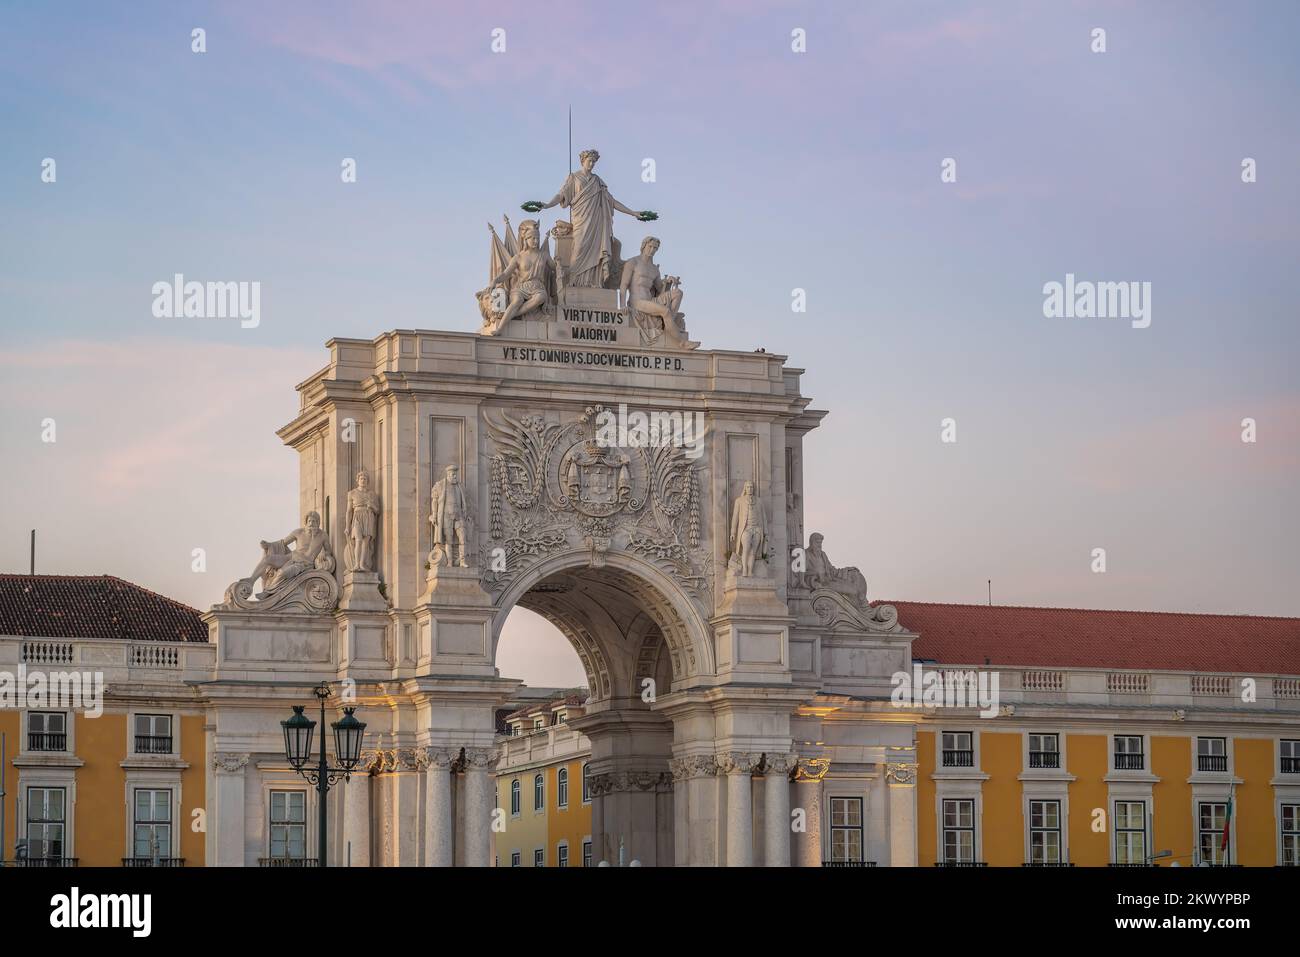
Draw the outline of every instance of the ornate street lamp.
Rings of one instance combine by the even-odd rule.
[[[326,736],[323,730],[325,719],[325,703],[333,694],[328,682],[323,682],[313,690],[320,707],[320,723],[322,727],[317,763],[314,768],[309,767],[313,733],[317,723],[305,716],[305,706],[293,706],[293,715],[281,723],[284,735],[286,758],[294,769],[315,787],[318,795],[318,860],[321,867],[327,866],[327,827],[326,804],[328,790],[340,777],[347,781],[360,758],[365,725],[354,716],[355,707],[344,707],[344,717],[331,725],[334,733],[336,757],[340,766],[332,768],[328,765],[326,754]]]

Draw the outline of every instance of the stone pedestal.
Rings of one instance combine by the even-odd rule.
[[[479,568],[434,565],[429,569],[422,603],[415,609],[419,637],[418,666],[421,672],[433,674],[469,674],[493,677],[492,621],[494,614],[491,595],[481,585]]]
[[[387,601],[380,590],[380,575],[376,572],[349,571],[344,573],[342,589],[339,604],[340,609],[349,610],[386,612],[389,606]]]
[[[728,571],[719,604],[719,612],[714,619],[719,675],[733,680],[789,683],[789,630],[794,620],[777,594],[774,579],[740,576]]]

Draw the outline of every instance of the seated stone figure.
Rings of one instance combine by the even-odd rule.
[[[805,553],[806,565],[804,576],[805,586],[813,590],[826,589],[843,595],[864,608],[867,603],[867,584],[864,577],[856,567],[836,568],[822,548],[824,537],[821,533],[813,533],[810,537],[808,546]]]
[[[683,314],[679,310],[683,294],[680,288],[680,278],[673,276],[661,277],[660,269],[653,259],[661,244],[657,237],[649,236],[642,241],[640,255],[624,263],[620,286],[620,307],[631,311],[633,320],[651,342],[658,338],[660,330],[668,344],[674,348],[689,349],[697,347],[686,337]]]
[[[485,321],[484,334],[495,335],[500,333],[511,318],[522,318],[542,309],[550,303],[549,288],[553,266],[549,252],[541,247],[538,222],[526,219],[519,226],[520,248],[499,273],[491,278],[487,288],[476,293]],[[492,316],[491,299],[495,288],[503,285],[508,291],[508,300],[499,318]]]
[[[246,581],[253,582],[261,577],[264,593],[268,593],[291,580],[304,571],[315,569],[332,572],[335,564],[326,535],[320,526],[320,515],[312,510],[305,516],[304,527],[295,530],[281,540],[259,542],[265,553]]]

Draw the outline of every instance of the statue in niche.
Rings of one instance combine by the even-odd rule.
[[[521,206],[526,212],[535,213],[557,206],[569,209],[572,233],[571,257],[563,266],[565,286],[574,287],[605,287],[610,279],[612,266],[616,259],[616,241],[613,234],[613,215],[616,210],[645,222],[659,218],[655,212],[632,210],[615,199],[602,179],[594,173],[594,166],[601,156],[597,150],[590,149],[580,152],[580,170],[570,173],[558,193],[548,202],[530,201]]]
[[[379,494],[369,487],[368,473],[363,469],[356,474],[356,486],[348,493],[345,526],[345,534],[348,542],[345,557],[348,571],[359,572],[372,572],[375,567],[374,554],[380,504]]]
[[[543,243],[538,221],[526,220],[520,223],[517,246],[507,221],[507,239],[504,246],[493,231],[492,275],[487,287],[476,294],[484,320],[482,334],[499,335],[511,318],[538,318],[551,303],[554,286],[554,266],[549,249],[549,238]]]
[[[662,334],[671,347],[685,349],[695,348],[697,344],[690,342],[685,332],[684,314],[679,311],[682,295],[679,277],[671,276],[661,277],[660,269],[653,259],[661,244],[657,237],[648,236],[642,241],[640,255],[624,263],[620,287],[620,308],[628,310],[647,342],[652,343]]]
[[[867,584],[863,575],[856,567],[836,568],[831,562],[822,547],[824,536],[820,533],[814,533],[810,536],[808,546],[805,553],[806,565],[804,576],[806,586],[814,590],[822,588],[836,592],[848,598],[856,604],[863,607],[867,605]]]
[[[471,518],[463,486],[459,477],[459,468],[455,465],[446,467],[443,478],[434,484],[431,493],[432,550],[429,557],[430,566],[452,565],[463,568],[469,567],[467,555],[469,536],[468,532]]]
[[[314,510],[305,515],[304,526],[295,530],[281,540],[259,542],[265,553],[247,579],[250,583],[261,578],[265,594],[277,589],[302,573],[312,569],[333,573],[335,561],[330,549],[328,538],[322,528],[319,514]]]
[[[745,481],[741,494],[733,506],[729,538],[730,549],[729,568],[738,574],[752,578],[757,560],[764,557],[766,543],[767,525],[763,501],[757,496],[753,481]]]

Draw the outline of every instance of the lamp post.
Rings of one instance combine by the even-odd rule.
[[[327,859],[327,827],[326,800],[329,789],[339,779],[348,780],[360,757],[363,736],[366,725],[354,717],[355,707],[344,707],[344,718],[331,724],[334,733],[336,758],[339,766],[332,768],[327,763],[324,728],[325,716],[325,703],[333,694],[328,682],[322,681],[313,691],[319,703],[322,732],[319,741],[318,761],[314,768],[310,767],[312,736],[317,723],[305,717],[305,706],[293,706],[293,716],[281,723],[284,735],[286,756],[292,768],[314,786],[318,795],[318,865],[325,868]]]

